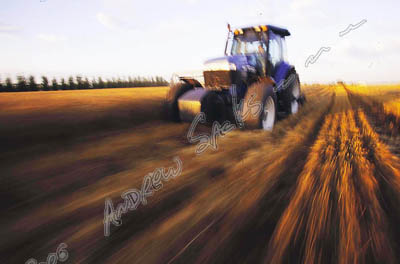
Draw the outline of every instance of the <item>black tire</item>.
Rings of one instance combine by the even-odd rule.
[[[289,74],[285,81],[286,89],[282,91],[282,97],[281,99],[283,103],[284,110],[288,115],[297,113],[298,111],[299,105],[302,105],[302,97],[299,77],[297,73],[293,71],[293,72]]]
[[[307,101],[306,98],[305,94],[301,94],[301,95],[298,101],[301,106],[303,106],[306,102]]]
[[[216,93],[215,92],[211,92],[207,94],[207,95],[204,99],[202,105],[204,105],[204,107],[202,107],[202,113],[203,111],[206,115],[206,119],[208,123],[214,123],[212,122],[217,121],[221,124],[225,121],[227,120],[226,105],[222,97]]]
[[[272,82],[260,82],[254,84],[249,87],[245,96],[244,100],[243,113],[245,116],[243,121],[246,129],[259,129],[272,130],[266,127],[265,126],[265,122],[263,122],[264,119],[271,117],[273,118],[272,127],[276,121],[277,117],[277,99],[276,94],[274,90],[274,86]],[[266,106],[267,102],[273,102],[273,111],[272,115],[268,116],[268,113],[264,111]]]
[[[170,87],[170,89],[167,94],[166,100],[166,104],[167,118],[172,121],[176,122],[180,121],[178,104],[178,100],[180,96],[181,96],[188,91],[194,88],[193,87],[193,86],[189,84],[185,83],[179,83]]]

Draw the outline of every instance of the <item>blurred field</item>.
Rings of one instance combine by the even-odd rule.
[[[168,89],[167,87],[152,88],[135,88],[63,91],[28,92],[20,93],[4,93],[0,95],[0,136],[3,141],[3,150],[15,150],[22,146],[58,143],[73,140],[77,137],[90,136],[100,132],[132,127],[150,120],[160,120],[164,115],[159,109]]]
[[[399,263],[400,241],[400,162],[399,115],[392,111],[400,98],[396,87],[371,88],[352,85],[313,85],[303,88],[307,96],[307,103],[297,114],[279,121],[272,132],[235,130],[218,140],[218,150],[209,149],[201,155],[195,155],[196,145],[189,144],[186,135],[190,124],[178,124],[164,121],[162,103],[168,88],[149,88],[5,94],[0,94],[0,133],[2,140],[0,197],[3,209],[0,234],[0,263],[23,263],[32,257],[42,261],[63,242],[68,244],[69,263]],[[122,226],[112,226],[110,237],[105,238],[103,232],[104,200],[111,197],[115,206],[122,201],[121,194],[128,189],[141,187],[144,176],[157,168],[174,166],[173,156],[179,156],[183,163],[182,175],[167,182],[148,199],[148,204],[122,215]]]

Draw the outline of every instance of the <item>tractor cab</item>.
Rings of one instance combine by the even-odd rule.
[[[225,51],[225,55],[234,57],[241,56],[246,56],[248,66],[255,68],[258,76],[263,77],[269,76],[274,78],[275,81],[280,81],[282,77],[276,75],[279,64],[287,62],[285,37],[290,35],[288,30],[269,25],[259,25],[261,26],[256,26],[240,28],[231,31],[228,25],[229,33]]]
[[[265,77],[271,78],[276,83],[282,82],[285,78],[292,65],[287,64],[285,37],[290,35],[288,30],[268,25],[257,26],[238,28],[233,31],[229,29],[227,41],[225,47],[225,56],[206,61],[204,65],[205,67],[203,74],[204,78],[205,88],[211,90],[225,90],[231,88],[233,84],[237,88],[238,96],[243,98],[247,90],[247,87]]]

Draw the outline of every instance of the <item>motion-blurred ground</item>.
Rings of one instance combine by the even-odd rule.
[[[399,263],[400,239],[400,140],[398,136],[400,125],[400,88],[393,86],[367,87],[339,84],[304,86],[308,101],[299,113],[278,122],[273,132],[236,130],[218,139],[218,150],[209,149],[201,155],[195,155],[196,145],[189,144],[186,135],[190,124],[171,123],[164,119],[163,100],[169,88],[147,88],[24,93],[0,94],[0,132],[1,142],[0,165],[0,187],[2,212],[0,234],[0,263],[23,263],[31,257],[43,262],[62,242],[67,243],[69,256],[66,263]],[[127,190],[141,187],[144,176],[157,168],[175,166],[173,159],[176,155],[183,161],[183,171],[179,177],[164,183],[163,188],[148,198],[148,204],[123,215],[121,227],[112,226],[110,237],[103,237],[104,200],[111,197],[115,206],[122,201],[121,194]]]

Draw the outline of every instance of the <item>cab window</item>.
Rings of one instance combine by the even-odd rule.
[[[270,35],[269,44],[269,51],[268,56],[269,54],[269,59],[273,67],[274,67],[282,60],[282,56],[281,45],[279,37],[274,34],[271,31]]]

